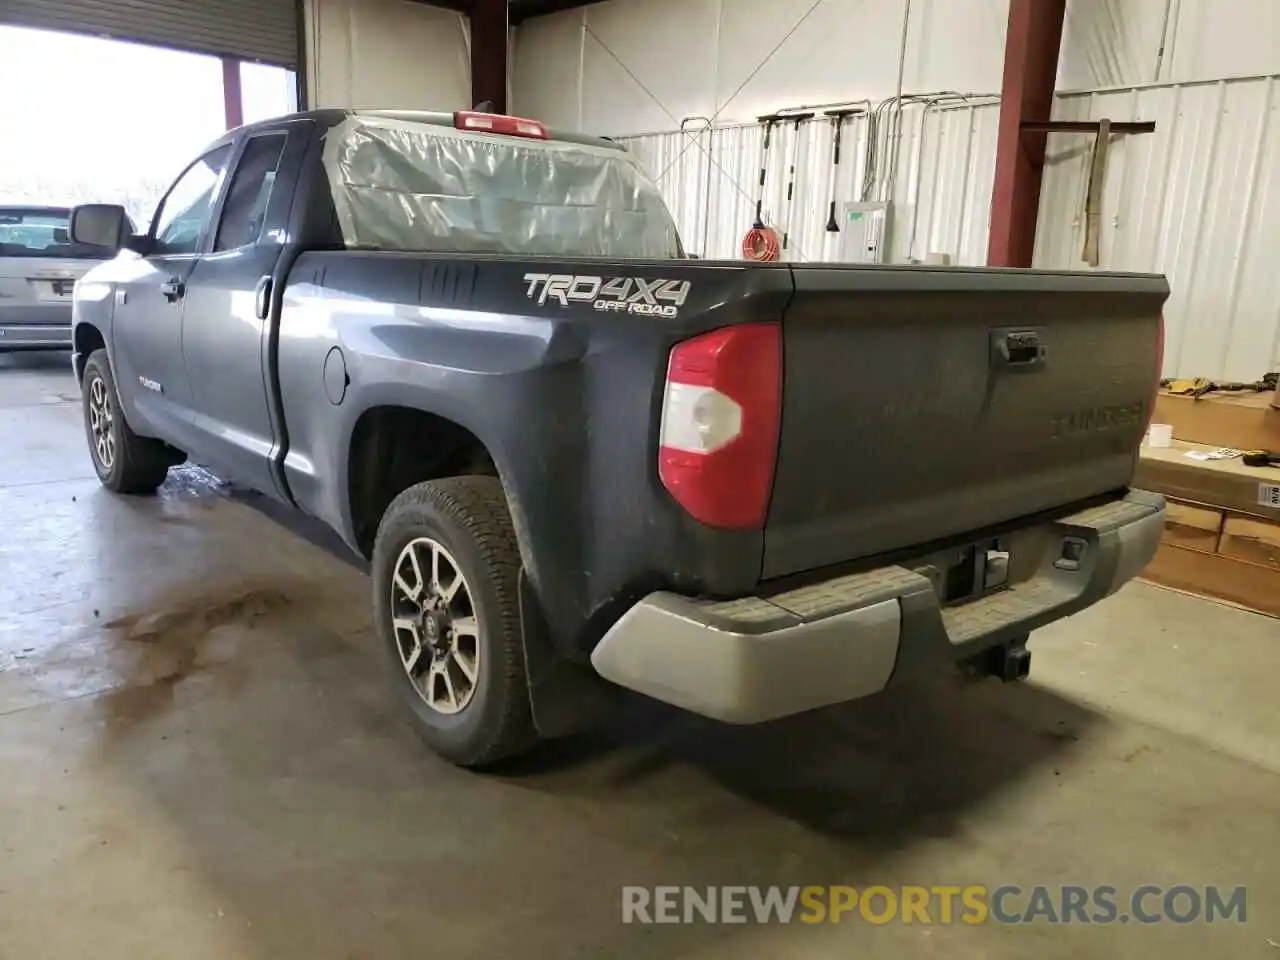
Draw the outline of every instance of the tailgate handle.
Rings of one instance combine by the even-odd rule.
[[[998,330],[991,333],[991,358],[993,365],[1018,370],[1034,370],[1045,366],[1047,352],[1045,345],[1041,345],[1039,331],[1016,331]]]

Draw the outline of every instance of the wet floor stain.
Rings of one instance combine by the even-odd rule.
[[[171,600],[164,608],[122,616],[106,623],[105,627],[118,633],[122,639],[145,643],[190,642],[205,636],[218,627],[232,623],[248,627],[266,617],[282,613],[293,605],[298,588],[287,589],[277,585],[237,584],[214,591],[205,590],[198,594]]]
[[[185,463],[170,468],[168,475],[158,494],[163,500],[174,500],[191,499],[228,495],[232,490],[232,486],[203,467],[193,463]]]
[[[247,680],[255,646],[270,640],[274,633],[265,628],[304,626],[320,600],[316,587],[306,582],[255,581],[205,585],[161,598],[144,610],[120,616],[103,625],[127,652],[128,674],[104,701],[108,711],[114,721],[138,721],[163,711],[173,704],[181,684],[197,677],[217,685],[220,695],[233,695]]]

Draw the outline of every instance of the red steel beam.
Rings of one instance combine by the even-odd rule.
[[[225,129],[230,130],[243,125],[244,121],[242,88],[241,83],[240,60],[234,57],[223,57],[221,61],[222,67],[222,79],[224,102]]]
[[[1029,267],[1032,261],[1047,133],[1024,130],[1025,124],[1046,122],[1051,116],[1066,0],[1010,0],[988,255],[989,266]]]
[[[472,0],[470,12],[471,36],[471,70],[472,106],[488,101],[491,105],[490,112],[505,114],[507,110],[508,14],[508,0]]]

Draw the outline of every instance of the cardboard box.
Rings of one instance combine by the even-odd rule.
[[[1167,504],[1163,541],[1187,549],[1210,553],[1217,552],[1220,534],[1224,521],[1224,515],[1222,511],[1169,500]]]
[[[1183,396],[1175,396],[1162,391],[1156,401],[1154,422],[1169,424],[1173,427],[1173,436],[1178,440],[1244,450],[1280,450],[1280,411],[1272,403],[1280,399],[1280,392],[1229,394],[1209,394],[1198,400]]]
[[[1280,571],[1280,524],[1241,517],[1227,517],[1223,528],[1219,553]]]
[[[1141,575],[1148,580],[1206,596],[1227,600],[1272,616],[1280,617],[1280,523],[1235,514],[1208,505],[1169,499],[1167,505],[1164,533],[1155,558]]]
[[[1280,617],[1280,570],[1219,554],[1204,553],[1162,542],[1153,561],[1143,572],[1141,576],[1154,582],[1230,601],[1271,616]]]
[[[1155,491],[1176,499],[1212,508],[1244,514],[1271,521],[1280,521],[1280,467],[1246,467],[1240,459],[1200,461],[1185,456],[1190,451],[1208,452],[1222,445],[1205,445],[1175,441],[1170,448],[1142,447],[1134,487]]]

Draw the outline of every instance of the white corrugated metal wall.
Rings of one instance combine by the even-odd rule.
[[[999,89],[1008,0],[612,0],[558,14],[532,18],[518,28],[513,81],[513,109],[559,128],[622,136],[672,130],[687,116],[710,115],[725,123],[742,123],[791,105],[869,98],[876,103],[901,91]],[[1099,0],[1071,0],[1085,5]]]
[[[454,110],[470,106],[470,70],[465,18],[459,14],[410,0],[304,0],[304,19],[306,28],[308,100],[313,107],[346,107]]]
[[[616,0],[531,22],[518,31],[515,77],[516,108],[569,128],[621,134],[662,182],[693,252],[732,257],[752,217],[761,135],[753,124],[696,135],[716,163],[677,133],[637,135],[676,127],[686,115],[708,114],[727,124],[803,103],[867,97],[938,88],[989,90],[999,87],[1007,0]],[[1114,138],[1103,206],[1101,268],[1162,271],[1171,279],[1165,373],[1248,379],[1280,366],[1280,272],[1269,267],[1280,231],[1280,158],[1272,74],[1280,71],[1280,3],[1275,0],[1068,0],[1059,78],[1059,94],[1056,117],[1157,121],[1155,135]],[[984,262],[998,108],[923,110],[905,110],[895,178],[879,185],[895,202],[889,258],[898,263],[941,251],[963,265]],[[1089,137],[1053,135],[1044,186],[1037,265],[1088,270],[1080,256]],[[835,239],[824,231],[829,193],[829,128],[820,123],[804,128],[795,259],[833,257]],[[785,152],[773,150],[765,219],[775,226],[784,222]],[[860,175],[849,162],[838,186],[839,200],[855,199]],[[850,129],[848,142],[865,136],[865,125]]]
[[[1102,222],[1100,268],[1159,272],[1167,275],[1173,292],[1166,308],[1166,374],[1252,380],[1280,366],[1280,272],[1275,265],[1275,251],[1280,249],[1280,124],[1277,120],[1277,76],[1265,76],[1175,84],[1145,85],[1059,95],[1054,117],[1075,120],[1154,120],[1155,134],[1114,137],[1109,149]],[[1083,213],[1092,138],[1056,133],[1050,139],[1035,259],[1038,266],[1082,269]]]
[[[1178,84],[1147,85],[1059,95],[1055,110],[1056,119],[1155,120],[1155,134],[1113,137],[1108,152],[1099,269],[1165,273],[1173,291],[1166,307],[1166,374],[1251,380],[1280,367],[1280,277],[1273,254],[1280,244],[1280,75]],[[891,199],[893,206],[888,260],[901,263],[944,252],[957,264],[980,265],[985,262],[995,156],[998,104],[903,110],[902,137],[892,179],[880,177],[865,199]],[[743,232],[753,223],[762,129],[752,124],[621,138],[660,183],[691,251],[710,257],[737,257]],[[1084,210],[1092,138],[1069,133],[1050,136],[1034,265],[1047,268],[1083,270]],[[831,128],[820,120],[802,126],[791,260],[835,260],[840,236],[825,231],[831,194]],[[837,202],[860,199],[866,151],[866,120],[854,120],[845,130],[844,161],[836,189]],[[780,133],[771,152],[764,208],[766,222],[780,230],[786,225],[785,191],[791,131]]]
[[[888,259],[894,262],[924,259],[928,253],[947,253],[955,263],[978,265],[985,262],[998,108],[989,97],[968,102],[909,105],[901,111],[900,137],[878,137],[876,153],[882,158],[868,176],[868,117],[850,117],[844,130],[839,175],[832,184],[833,130],[830,120],[819,118],[801,125],[798,135],[791,123],[776,129],[769,156],[763,209],[765,222],[782,233],[792,223],[790,247],[785,258],[804,262],[837,259],[841,234],[827,231],[830,202],[834,196],[838,209],[849,200],[890,200],[893,210]],[[661,186],[690,250],[708,258],[738,257],[743,235],[753,222],[762,150],[762,128],[757,124],[717,127],[709,130],[691,123],[686,130],[619,139],[633,151]],[[795,200],[790,212],[785,198],[792,150],[798,157]],[[894,147],[895,163],[882,159]]]

